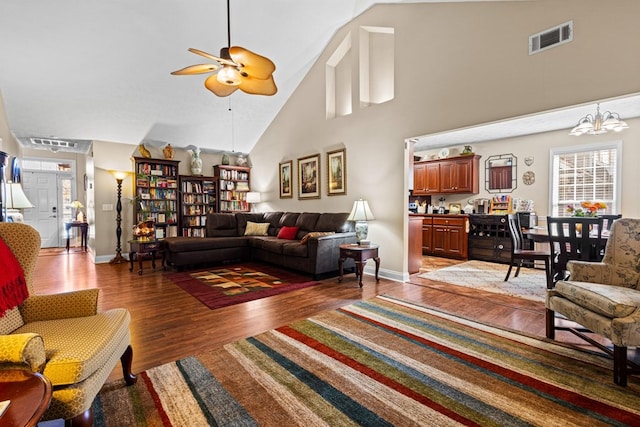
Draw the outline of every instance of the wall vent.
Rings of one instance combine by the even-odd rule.
[[[75,148],[77,144],[74,142],[69,141],[52,139],[40,138],[30,138],[33,145],[49,148]]]
[[[529,37],[529,55],[534,54],[569,42],[573,40],[573,21],[570,21],[540,32]]]

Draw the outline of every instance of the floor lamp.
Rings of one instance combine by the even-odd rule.
[[[117,264],[121,263],[128,262],[121,254],[121,243],[122,227],[121,229],[122,218],[121,214],[122,210],[122,203],[121,199],[122,191],[122,183],[127,174],[126,172],[111,172],[116,179],[117,185],[117,193],[116,216],[116,254],[114,258],[110,260],[110,264]]]

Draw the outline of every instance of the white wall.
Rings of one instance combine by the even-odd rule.
[[[408,160],[403,141],[408,137],[445,131],[632,93],[640,92],[640,56],[630,53],[640,51],[640,28],[633,18],[640,15],[640,2],[629,0],[612,1],[605,9],[598,0],[549,0],[532,2],[469,3],[379,5],[367,11],[336,33],[333,39],[251,152],[254,166],[252,177],[253,188],[262,192],[265,203],[259,208],[298,211],[349,211],[354,199],[367,198],[377,220],[370,223],[369,238],[380,244],[381,274],[390,278],[407,279],[406,213]],[[354,100],[353,115],[325,120],[325,64],[340,42],[351,32],[354,67],[352,90],[356,101],[359,88],[357,79],[358,29],[360,25],[395,27],[395,100],[363,109]],[[295,160],[315,152],[322,155],[322,198],[318,200],[279,200],[278,195],[278,162]],[[532,56],[527,55],[528,35],[570,20],[574,20],[574,42]],[[347,195],[328,197],[326,190],[326,152],[341,146],[347,149]],[[548,148],[535,147],[531,154],[537,159],[534,165],[540,184],[537,188],[546,193],[545,179]],[[496,142],[482,147],[486,155],[513,151]],[[634,171],[625,171],[626,190],[638,181]],[[623,208],[625,215],[636,210],[627,204]],[[544,210],[546,202],[541,200],[539,207]]]

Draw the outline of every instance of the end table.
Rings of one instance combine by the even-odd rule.
[[[375,275],[376,283],[379,282],[378,271],[379,273],[380,260],[378,253],[379,245],[372,244],[368,246],[361,246],[357,244],[341,244],[339,247],[340,252],[339,263],[339,277],[338,281],[342,283],[343,277],[343,264],[345,259],[350,258],[354,260],[356,265],[356,275],[359,279],[359,288],[363,287],[362,279],[364,267],[368,259],[373,259],[375,263]]]
[[[35,427],[42,416],[50,404],[52,397],[52,387],[50,381],[45,377],[39,373],[35,373],[25,370],[2,370],[0,373],[0,401],[10,400],[10,404],[4,413],[0,418],[0,427],[9,426],[31,426]]]
[[[143,262],[144,258],[150,255],[152,262],[152,268],[155,269],[156,265],[155,266],[156,253],[160,252],[162,256],[162,267],[164,270],[164,253],[161,240],[130,240],[128,241],[130,248],[129,257],[130,263],[130,267],[129,271],[133,271],[134,265],[134,260],[137,259],[139,266],[138,274],[142,276],[143,268]]]

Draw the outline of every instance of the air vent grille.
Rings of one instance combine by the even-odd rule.
[[[32,144],[39,146],[50,148],[54,147],[57,148],[76,148],[77,144],[76,142],[67,141],[63,140],[50,139],[40,138],[31,138]]]
[[[550,48],[558,46],[572,41],[573,37],[573,21],[570,21],[530,36],[529,39],[529,55],[541,52]]]

